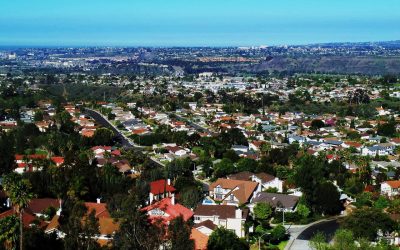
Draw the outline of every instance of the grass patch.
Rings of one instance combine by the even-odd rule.
[[[274,249],[279,248],[280,250],[284,250],[287,244],[288,244],[288,239],[287,241],[283,241],[281,242],[277,245],[269,244],[269,245],[261,243],[261,249]],[[258,240],[257,242],[251,245],[249,249],[252,250],[258,250]]]

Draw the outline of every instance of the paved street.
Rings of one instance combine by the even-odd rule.
[[[310,225],[300,226],[294,226],[288,229],[291,235],[291,239],[285,249],[288,250],[307,250],[311,249],[309,246],[309,241],[313,236],[317,232],[322,232],[327,236],[327,240],[331,242],[334,232],[338,229],[339,225],[336,218],[324,221],[316,222]]]
[[[135,143],[124,135],[110,122],[100,113],[94,110],[86,108],[85,110],[86,114],[93,118],[95,121],[101,125],[110,129],[114,132],[116,136],[115,137],[116,140],[121,143],[124,148],[131,148],[136,149],[138,153],[143,154],[143,148]],[[166,167],[164,166],[166,165],[153,158],[149,157],[150,160],[154,163],[162,167]]]

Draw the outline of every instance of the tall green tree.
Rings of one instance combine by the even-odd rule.
[[[356,238],[365,238],[372,241],[376,238],[379,229],[384,233],[391,233],[395,229],[396,223],[392,220],[390,218],[388,214],[384,213],[379,209],[373,208],[362,208],[358,209],[342,220],[341,224],[343,228],[349,230],[353,233]]]
[[[15,216],[9,216],[2,219],[0,219],[0,243],[3,244],[4,248],[8,250],[12,249],[16,249],[19,237],[20,231],[19,233],[19,228],[20,220]]]
[[[213,232],[210,236],[208,241],[207,248],[209,250],[245,250],[249,249],[247,244],[243,241],[240,240],[235,233],[229,230],[222,227],[220,227],[213,231]]]
[[[171,221],[171,222],[168,228],[168,232],[169,238],[171,244],[170,246],[171,250],[190,250],[194,249],[194,242],[190,237],[191,231],[190,227],[184,220],[182,216],[180,216]]]
[[[20,249],[23,250],[24,247],[23,242],[23,218],[24,208],[28,205],[30,201],[35,195],[31,192],[31,186],[28,180],[24,179],[19,175],[15,173],[12,173],[5,176],[3,180],[3,187],[5,191],[9,197],[19,216],[20,221],[19,225],[20,231]]]

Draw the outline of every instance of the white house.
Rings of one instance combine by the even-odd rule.
[[[276,177],[265,173],[258,173],[260,174],[256,174],[251,177],[251,180],[260,184],[261,185],[263,190],[265,190],[271,188],[276,188],[281,194],[283,191],[283,181]]]
[[[392,197],[398,195],[399,195],[400,181],[400,180],[394,180],[390,181],[386,181],[382,183],[381,184],[381,194],[386,195],[390,197]]]
[[[209,220],[213,222],[217,226],[221,226],[229,230],[233,230],[238,237],[245,237],[244,224],[248,215],[248,209],[243,210],[230,205],[199,205],[194,212],[194,223],[200,223]]]

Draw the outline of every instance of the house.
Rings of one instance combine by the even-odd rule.
[[[230,175],[226,178],[234,180],[236,180],[251,181],[256,182],[261,186],[261,190],[266,190],[270,188],[276,188],[279,192],[283,192],[283,181],[276,177],[265,173],[261,173],[255,174],[247,171],[243,171],[245,172],[242,172]]]
[[[367,147],[363,147],[361,151],[361,154],[364,156],[368,156],[366,155],[373,156],[377,156],[375,155],[381,156],[388,155],[393,152],[392,151],[390,148],[382,147],[384,146],[374,145],[375,146]]]
[[[265,173],[261,173],[257,174],[254,174],[251,179],[253,181],[258,183],[262,186],[262,190],[266,190],[270,188],[274,188],[278,190],[279,193],[283,192],[283,181],[276,177]]]
[[[172,197],[172,195],[176,190],[171,184],[171,183],[170,179],[165,180],[164,179],[160,180],[154,181],[150,183],[149,203],[150,204],[154,201],[160,200],[163,198],[168,197]]]
[[[204,234],[208,236],[212,234],[211,233],[218,227],[213,223],[214,222],[210,220],[206,220],[204,221],[203,221],[194,225],[193,224],[193,228],[197,229],[199,231]]]
[[[250,209],[253,213],[254,206],[258,203],[262,202],[270,204],[272,208],[273,208],[278,211],[290,212],[294,212],[296,211],[296,207],[300,197],[292,195],[280,194],[275,193],[259,192],[261,193],[257,193],[255,197],[251,200],[251,204],[249,206]]]
[[[93,212],[96,219],[98,219],[99,227],[99,234],[94,237],[100,245],[105,245],[111,242],[115,233],[119,230],[119,223],[115,221],[111,217],[109,212],[107,208],[107,203],[101,203],[99,198],[96,202],[85,202],[84,205],[86,207],[87,211],[84,217],[89,216]],[[52,219],[45,229],[45,233],[49,234],[54,233],[60,238],[64,238],[66,234],[61,230],[59,221],[60,213],[57,213]],[[82,218],[82,223],[84,222],[84,218]]]
[[[186,222],[193,216],[193,211],[187,208],[182,205],[175,202],[174,193],[171,198],[165,198],[153,204],[143,208],[142,210],[147,212],[149,219],[153,221],[160,220],[164,223],[168,225],[171,220],[173,220],[181,215]]]
[[[240,154],[244,154],[248,152],[249,148],[247,146],[241,145],[233,145],[231,149]]]
[[[398,195],[399,195],[400,181],[400,180],[392,180],[390,181],[386,181],[382,183],[381,184],[381,194],[386,195],[390,197],[392,197]]]
[[[31,200],[25,210],[34,215],[38,217],[44,216],[45,214],[44,215],[45,210],[51,207],[57,210],[59,210],[61,206],[61,200],[57,199],[47,198],[35,198]]]
[[[210,221],[217,226],[221,226],[229,230],[233,230],[238,237],[245,237],[244,224],[248,216],[248,209],[240,209],[230,205],[199,205],[194,212],[194,223],[199,223],[204,222],[209,220]]]
[[[214,200],[223,202],[225,204],[229,204],[239,206],[237,205],[248,203],[255,193],[260,192],[260,186],[258,183],[250,181],[236,180],[219,178],[218,180],[213,183],[209,185],[209,194]]]
[[[207,247],[209,236],[201,232],[195,228],[192,228],[191,232],[190,239],[192,239],[194,243],[194,250],[207,250]]]
[[[264,141],[253,141],[249,143],[249,149],[252,150],[256,151],[260,151],[263,145],[263,144],[267,143]]]
[[[305,137],[294,135],[290,135],[288,138],[288,140],[289,144],[293,144],[295,142],[299,143],[301,145],[307,141],[307,138]]]
[[[178,146],[165,146],[166,150],[168,150],[168,152],[175,155],[176,156],[181,157],[187,154],[186,150],[185,150],[182,148]]]

